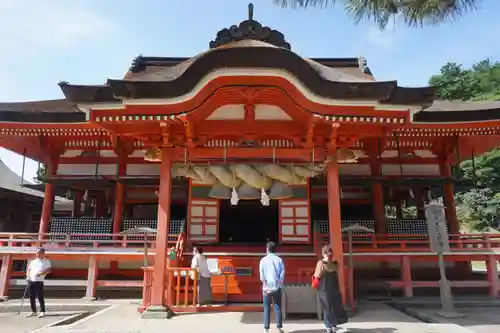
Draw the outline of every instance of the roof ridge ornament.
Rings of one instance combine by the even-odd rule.
[[[248,19],[249,21],[253,21],[253,16],[254,8],[253,3],[249,3],[248,8]]]
[[[215,39],[208,44],[211,49],[234,42],[242,40],[258,40],[279,47],[287,49],[291,49],[290,44],[286,41],[284,36],[280,31],[272,29],[268,26],[264,26],[253,18],[254,16],[254,7],[251,2],[248,6],[248,19],[242,22],[238,25],[233,25],[229,28],[224,28],[218,32]]]

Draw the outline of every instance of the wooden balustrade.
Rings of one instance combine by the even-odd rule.
[[[141,313],[147,309],[147,308],[151,303],[152,290],[153,276],[153,272],[154,270],[152,266],[148,266],[150,267],[143,267],[144,275],[143,286],[142,297],[142,301],[141,308],[140,306],[139,310]]]
[[[178,267],[167,267],[166,291],[167,291],[166,299],[168,307],[194,307],[197,303],[197,269]]]
[[[144,240],[136,239],[129,239],[130,236],[122,234],[77,234],[49,233],[44,234],[32,233],[0,233],[0,246],[23,247],[69,248],[82,247],[99,247],[144,248]],[[391,235],[383,234],[367,234],[361,236],[365,239],[354,237],[352,242],[355,252],[383,252],[389,249],[394,252],[430,251],[429,239],[415,239],[415,235],[399,235],[397,240],[391,239]],[[483,249],[500,248],[500,234],[451,234],[449,238],[450,247],[454,251],[466,249],[470,251]],[[178,254],[182,257],[184,249],[184,234],[169,234],[169,245],[175,247]],[[314,242],[317,246],[326,242],[328,237],[324,234],[316,233]],[[154,248],[156,236],[152,235],[147,238],[147,247]],[[343,236],[344,252],[348,252],[348,243],[347,236]],[[85,239],[91,237],[95,239]]]
[[[392,252],[426,252],[430,251],[430,244],[429,240],[422,237],[417,237],[414,235],[407,235],[401,234],[397,235],[398,239],[391,239],[393,235],[381,234],[367,234],[357,235],[353,237],[352,243],[354,251],[363,253],[368,252],[382,252],[390,250]],[[482,233],[480,234],[453,234],[449,235],[449,243],[452,251],[466,250],[471,251],[485,249],[500,248],[500,233],[492,234]],[[317,233],[314,238],[314,242],[317,247],[328,242],[328,235],[321,233]],[[349,251],[348,236],[344,234],[343,239],[343,245],[344,253]]]
[[[55,247],[67,248],[70,247],[118,247],[127,248],[131,247],[138,248],[143,248],[145,243],[143,239],[130,239],[131,235],[119,234],[88,234],[76,233],[72,234],[56,233],[0,233],[0,246],[23,247],[38,247],[42,246],[46,248]],[[169,234],[169,244],[176,245],[178,242],[179,234]],[[156,237],[155,235],[149,235],[146,243],[150,248],[154,248]]]

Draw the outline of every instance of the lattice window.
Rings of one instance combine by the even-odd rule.
[[[100,236],[103,234],[112,234],[112,219],[90,218],[52,218],[49,227],[49,232],[52,233],[77,234],[87,234],[84,236],[73,236],[72,239],[83,240],[108,240],[112,237],[106,236]],[[61,235],[62,236],[51,236],[50,238],[55,240],[58,239],[65,239],[65,236]],[[91,234],[102,234],[98,236],[94,236]]]
[[[388,238],[392,240],[405,239],[428,239],[428,228],[426,220],[408,219],[400,220],[390,219],[387,221],[388,225]],[[375,230],[375,220],[342,220],[342,229],[354,224],[357,224]],[[328,220],[316,220],[312,222],[317,225],[318,225],[320,233],[328,238],[329,228]],[[353,240],[367,240],[371,239],[371,236],[363,232],[353,232]]]
[[[280,203],[279,215],[280,239],[280,243],[310,243],[311,239],[310,211],[309,206],[309,200],[282,200]]]
[[[218,242],[218,232],[219,210],[219,204],[218,200],[210,199],[193,199],[190,201],[189,212],[189,240],[196,242]]]
[[[75,234],[89,234],[85,236],[79,236],[73,237],[73,239],[88,240],[109,240],[112,238],[108,236],[93,236],[92,234],[111,234],[113,221],[110,219],[88,218],[52,218],[49,227],[49,232],[52,233]],[[137,219],[127,219],[123,221],[122,227],[122,231],[138,227],[147,227],[156,229],[157,225],[157,220]],[[169,229],[169,235],[176,235],[180,233],[183,224],[185,220],[176,219],[170,221]],[[127,239],[134,240],[139,240],[143,238],[143,236],[137,235],[129,235]],[[50,239],[57,240],[65,239],[67,236],[62,235],[58,236],[51,236]],[[173,241],[177,240],[176,236],[170,236],[168,240]]]

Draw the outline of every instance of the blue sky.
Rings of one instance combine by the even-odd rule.
[[[246,18],[248,1],[234,0],[85,0],[0,0],[0,63],[2,67],[0,78],[0,102],[60,98],[61,94],[56,82],[63,81],[84,84],[102,84],[108,78],[120,78],[125,73],[134,57],[140,54],[154,56],[193,56],[205,50],[218,30],[240,22]],[[341,3],[329,9],[285,10],[273,5],[271,0],[254,0],[254,18],[262,23],[282,32],[296,53],[308,57],[365,57],[377,80],[397,79],[401,85],[417,86],[426,84],[430,76],[437,73],[444,62],[453,61],[468,66],[485,58],[500,59],[500,45],[498,41],[500,0],[482,0],[480,11],[468,14],[460,20],[435,27],[409,28],[397,21],[390,24],[383,33],[367,21],[356,26],[344,12]],[[16,173],[21,173],[22,157],[1,149],[0,156]],[[30,180],[36,173],[36,163],[30,161],[27,167],[25,177]]]

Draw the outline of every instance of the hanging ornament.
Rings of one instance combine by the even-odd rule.
[[[235,188],[233,188],[231,194],[231,196],[230,201],[231,205],[235,206],[238,205],[239,199],[238,194]]]
[[[269,206],[270,204],[270,199],[266,192],[264,188],[262,188],[261,191],[261,202],[263,206]]]

